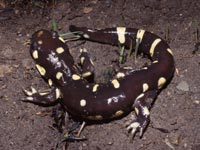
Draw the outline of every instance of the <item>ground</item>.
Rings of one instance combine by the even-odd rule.
[[[21,89],[33,86],[37,89],[43,89],[47,86],[38,73],[35,68],[34,63],[29,54],[29,47],[27,43],[32,34],[37,30],[42,28],[47,29],[51,29],[52,23],[52,18],[56,20],[57,26],[60,33],[68,32],[68,28],[70,24],[95,28],[101,28],[121,26],[136,28],[142,28],[158,35],[167,40],[173,51],[176,64],[176,71],[173,79],[169,85],[159,95],[151,111],[151,122],[147,130],[141,140],[137,135],[133,140],[131,135],[126,131],[124,122],[130,116],[108,123],[86,126],[82,133],[83,136],[87,137],[88,141],[69,143],[67,149],[90,150],[116,150],[134,150],[171,150],[196,150],[200,149],[200,103],[200,49],[194,54],[192,53],[199,36],[197,30],[200,26],[200,4],[198,0],[189,1],[187,0],[147,0],[107,0],[103,1],[95,0],[77,0],[76,2],[68,1],[63,2],[58,0],[55,4],[48,4],[44,1],[39,3],[34,1],[27,2],[22,0],[17,3],[0,3],[0,7],[13,8],[5,12],[0,12],[0,84],[0,149],[5,150],[55,150],[56,145],[63,136],[58,130],[53,127],[54,120],[51,116],[51,108],[45,108],[23,102],[19,100],[25,96]],[[97,79],[102,78],[102,74],[105,70],[117,57],[116,50],[119,48],[110,46],[88,42],[80,47],[86,47],[91,54],[95,64],[97,73]],[[70,49],[74,57],[77,58],[79,54],[79,47],[71,48]],[[162,132],[157,128],[161,128],[169,132]],[[73,42],[68,44],[73,46]],[[61,145],[58,149],[62,149]]]

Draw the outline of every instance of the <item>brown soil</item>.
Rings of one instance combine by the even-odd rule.
[[[12,7],[13,11],[0,12],[0,97],[0,150],[54,150],[56,145],[63,135],[51,125],[55,122],[51,117],[51,108],[45,108],[19,101],[24,95],[21,88],[27,88],[32,85],[37,89],[43,89],[47,87],[46,83],[42,80],[35,67],[29,53],[29,48],[26,43],[32,34],[37,30],[42,28],[51,29],[52,19],[55,19],[60,33],[68,32],[68,26],[72,24],[79,26],[98,28],[121,26],[140,28],[153,32],[162,37],[170,40],[170,45],[174,52],[177,70],[172,81],[166,89],[161,92],[157,99],[151,112],[151,123],[141,140],[137,136],[132,140],[131,135],[126,131],[124,123],[128,117],[108,123],[97,125],[96,124],[88,126],[81,133],[89,139],[87,141],[70,143],[67,149],[82,150],[138,150],[168,150],[172,149],[183,150],[196,150],[200,149],[200,90],[200,50],[193,54],[191,53],[195,48],[195,35],[197,26],[196,21],[199,28],[200,12],[200,2],[197,0],[190,1],[186,0],[149,0],[148,2],[144,0],[107,0],[103,1],[95,0],[78,0],[75,2],[68,1],[62,2],[56,0],[57,4],[48,5],[44,2],[38,3],[34,2],[30,3],[20,3],[8,5]],[[119,48],[110,46],[88,42],[80,47],[87,48],[95,62],[97,74],[97,78],[100,78],[107,67],[117,58],[116,51]],[[79,48],[71,48],[74,57],[79,57]],[[157,129],[158,127],[169,131],[165,133]],[[2,1],[0,6],[4,7]]]

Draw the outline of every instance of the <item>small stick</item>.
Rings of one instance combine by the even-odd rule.
[[[170,42],[170,30],[169,25],[168,23],[165,31],[165,39],[169,44]]]
[[[133,51],[132,47],[133,43],[131,39],[130,46],[128,56],[129,59],[132,53],[132,49]]]
[[[196,19],[194,24],[195,28],[195,43],[198,43],[199,41],[199,34],[198,23]]]
[[[78,138],[79,137],[82,131],[85,126],[86,122],[84,120],[77,134]]]

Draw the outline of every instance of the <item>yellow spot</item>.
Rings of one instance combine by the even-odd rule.
[[[83,37],[87,39],[89,39],[90,38],[88,34],[83,34]]]
[[[104,118],[100,115],[96,115],[94,116],[88,116],[88,119],[93,120],[102,120]]]
[[[60,98],[61,94],[60,90],[57,88],[56,89],[56,99]]]
[[[144,67],[141,69],[147,70],[148,68],[149,67]]]
[[[155,49],[158,44],[161,40],[162,39],[156,39],[152,44],[150,50],[150,55],[153,56],[154,52]]]
[[[32,54],[32,55],[34,59],[38,59],[38,51],[36,50],[34,50]]]
[[[48,79],[48,83],[50,87],[52,86],[53,82],[51,79]]]
[[[155,64],[156,63],[158,63],[158,60],[154,60],[156,61],[151,62]]]
[[[39,95],[43,96],[48,94],[48,92],[39,92]]]
[[[130,70],[134,69],[133,68],[129,66],[125,67],[123,67],[123,69]]]
[[[56,80],[57,78],[59,80],[63,75],[63,73],[59,72],[57,72],[56,76]]]
[[[117,117],[121,116],[124,112],[122,110],[118,110],[120,111],[115,112],[115,117]]]
[[[80,48],[80,53],[84,53],[83,52],[87,53],[87,49],[85,48],[81,49]]]
[[[118,41],[121,43],[119,44],[124,44],[125,42],[125,34],[126,28],[124,27],[117,27]]]
[[[76,74],[73,74],[72,77],[73,80],[80,80],[80,76]]]
[[[141,29],[139,29],[136,36],[136,39],[140,39],[140,43],[139,44],[141,43],[145,32],[145,30]]]
[[[90,76],[92,73],[88,71],[88,72],[83,73],[82,76],[83,77],[85,78],[86,77]]]
[[[58,47],[56,50],[57,53],[60,54],[64,52],[64,49],[62,47]]]
[[[97,120],[102,120],[104,118],[100,115],[96,115],[95,118]]]
[[[38,64],[36,64],[36,67],[40,74],[43,76],[46,74],[46,70],[41,66]]]
[[[93,66],[94,64],[94,63],[90,58],[90,62]]]
[[[39,40],[38,43],[40,45],[44,44],[43,43],[43,41]]]
[[[173,57],[173,53],[171,49],[169,48],[167,48],[167,50]]]
[[[85,57],[81,57],[80,60],[81,64],[83,64],[85,59]]]
[[[83,48],[83,52],[87,53],[87,49],[85,48]]]
[[[166,83],[166,79],[164,77],[160,77],[158,81],[158,89],[161,89],[164,85]]]
[[[59,37],[59,40],[64,43],[65,43],[65,40],[61,37]]]
[[[118,77],[116,78],[121,78],[125,77],[125,74],[122,72],[118,72],[116,76]]]
[[[144,83],[143,86],[143,92],[146,92],[149,88],[148,84],[146,83]]]
[[[93,87],[93,90],[91,91],[96,92],[98,87],[99,87],[99,84],[95,84]]]
[[[143,115],[148,116],[150,115],[149,109],[147,107],[143,107]]]
[[[80,101],[80,106],[82,107],[86,106],[86,100],[82,99]]]
[[[120,86],[120,84],[117,79],[115,79],[110,82],[113,84],[114,88],[119,88]]]
[[[137,109],[136,107],[134,108],[135,110],[136,115],[140,114],[139,113],[138,107]]]
[[[39,31],[37,34],[37,37],[40,37],[43,33],[43,31]]]
[[[144,93],[140,94],[136,99],[137,100],[143,97],[144,95]]]

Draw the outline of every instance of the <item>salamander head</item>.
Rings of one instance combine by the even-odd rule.
[[[31,41],[31,45],[30,52],[34,60],[37,61],[39,55],[48,57],[46,56],[49,54],[53,51],[57,51],[55,50],[59,47],[61,47],[67,51],[68,51],[68,49],[67,45],[64,44],[63,41],[61,41],[57,33],[58,32],[53,31],[53,32],[47,30],[43,30],[43,29],[36,32],[32,35]],[[36,49],[38,54],[38,56],[36,53]],[[35,55],[34,54],[35,51]],[[60,52],[61,54],[61,51]]]
[[[32,35],[31,42],[30,52],[32,57],[36,63],[36,67],[40,74],[47,80],[52,79],[53,83],[58,82],[64,84],[65,77],[71,77],[71,69],[74,63],[73,59],[69,52],[68,46],[65,44],[63,39],[59,37],[58,33],[54,31],[50,32],[52,31],[44,30],[43,29],[36,32]]]

